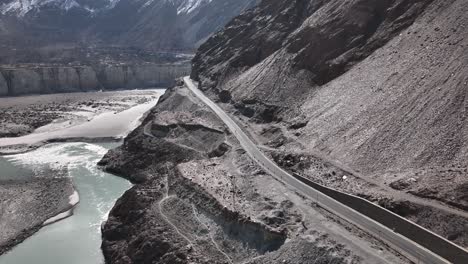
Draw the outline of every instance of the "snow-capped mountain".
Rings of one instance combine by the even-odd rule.
[[[73,8],[83,9],[89,12],[95,12],[96,10],[109,9],[113,8],[121,0],[103,0],[99,1],[79,0],[14,0],[0,5],[0,11],[3,15],[8,14],[13,14],[22,17],[32,11],[39,11],[43,8],[55,8],[63,10],[68,11]]]
[[[246,9],[255,5],[258,0],[2,0],[0,4],[0,45],[42,45],[62,43],[81,43],[101,45],[112,44],[112,45],[131,46],[155,50],[187,50],[196,47],[212,34],[223,26],[232,18]]]
[[[13,0],[0,5],[0,13],[4,14],[14,14],[20,17],[24,16],[28,13],[35,10],[38,11],[45,7],[54,7],[66,11],[68,11],[73,8],[82,9],[92,13],[98,11],[109,10],[115,7],[121,0],[100,0],[95,1],[83,0]],[[210,4],[214,0],[164,0],[165,3],[176,7],[178,16],[179,15],[189,14],[206,5]],[[159,0],[134,0],[134,2],[140,2],[142,8],[146,8]]]
[[[25,15],[34,9],[39,9],[46,5],[54,5],[65,10],[67,10],[80,5],[76,1],[72,0],[59,0],[61,1],[53,0],[42,0],[44,1],[36,0],[16,0],[9,3],[3,4],[0,9],[1,14],[14,13],[21,17]]]

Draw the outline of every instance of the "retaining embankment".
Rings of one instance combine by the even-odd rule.
[[[413,223],[384,208],[374,204],[362,198],[337,191],[315,183],[297,174],[292,174],[295,178],[307,185],[338,201],[376,221],[398,233],[408,238],[449,261],[456,264],[461,264],[468,263],[468,252],[462,248],[436,234]]]

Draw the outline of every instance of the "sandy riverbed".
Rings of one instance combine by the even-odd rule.
[[[150,90],[135,90],[111,92],[98,92],[67,94],[41,95],[9,98],[0,98],[0,109],[1,113],[0,120],[0,154],[12,154],[32,150],[49,141],[76,141],[77,139],[89,141],[98,138],[102,139],[121,138],[125,137],[127,133],[135,128],[139,122],[138,118],[154,106],[165,90],[159,89]]]

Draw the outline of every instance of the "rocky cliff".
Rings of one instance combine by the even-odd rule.
[[[186,75],[190,72],[190,65],[183,63],[176,64],[154,64],[132,65],[120,65],[98,66],[94,67],[88,66],[84,66],[68,67],[64,66],[42,67],[19,67],[21,68],[0,67],[0,96],[30,94],[70,92],[97,90],[133,89],[138,88],[165,87],[173,85],[176,78]]]
[[[275,148],[282,153],[276,160],[286,167],[324,184],[369,198],[417,222],[462,245],[467,245],[468,241],[462,229],[466,229],[468,154],[467,84],[468,60],[465,50],[468,46],[468,2],[461,0],[429,0],[409,1],[403,0],[285,1],[264,1],[257,7],[237,17],[201,46],[193,62],[192,78],[200,81],[203,89],[224,104],[225,108],[247,124],[259,142]],[[387,199],[400,201],[397,206],[389,204]],[[420,208],[421,204],[430,205],[428,209]],[[335,173],[338,167],[345,173]],[[452,213],[462,217],[455,220]]]

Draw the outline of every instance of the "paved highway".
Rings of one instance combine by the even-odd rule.
[[[189,77],[184,77],[184,82],[189,89],[218,115],[227,126],[240,143],[249,156],[274,177],[319,203],[323,207],[339,216],[382,239],[393,247],[416,263],[450,263],[443,258],[405,237],[399,234],[364,215],[299,181],[290,174],[279,167],[275,162],[271,161],[243,131],[219,106],[203,94]]]

